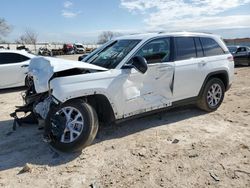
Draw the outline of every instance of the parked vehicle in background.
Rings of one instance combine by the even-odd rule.
[[[20,45],[22,46],[18,46],[17,45],[16,50],[24,50],[28,52],[28,53],[32,52],[28,49],[30,48],[26,48],[25,45]]]
[[[98,48],[93,47],[95,48],[91,47],[86,47],[85,50],[86,53],[90,53],[95,50]]]
[[[74,54],[75,53],[74,46],[71,44],[64,44],[63,46],[63,50],[64,54]]]
[[[75,53],[81,54],[85,53],[85,49],[83,45],[80,43],[75,43],[74,45],[74,49]]]
[[[28,78],[26,78],[30,61],[31,58],[35,57],[35,56],[29,53],[28,53],[24,50],[0,50],[0,89],[10,88],[15,87],[23,86],[28,82]]]
[[[34,78],[34,85],[27,90],[25,98],[26,104],[16,110],[29,110],[32,106],[32,111],[40,122],[44,121],[45,128],[44,137],[56,148],[64,151],[79,150],[91,144],[97,133],[99,122],[106,123],[119,122],[129,118],[136,117],[181,105],[193,103],[202,109],[209,112],[214,111],[220,106],[224,98],[224,94],[231,86],[234,74],[234,65],[233,58],[224,43],[218,36],[209,34],[199,33],[179,32],[181,33],[157,33],[123,36],[110,41],[91,53],[81,62],[41,57],[32,59],[29,69],[29,74]]]
[[[45,47],[40,47],[38,51],[38,55],[45,56],[53,56],[53,55],[52,51]]]
[[[249,65],[250,67],[250,48],[246,46],[228,46],[228,48],[231,54],[233,55],[234,59],[235,65]]]

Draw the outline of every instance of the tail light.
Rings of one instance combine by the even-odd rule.
[[[227,56],[228,61],[233,62],[234,60],[233,56],[229,56],[228,58]]]

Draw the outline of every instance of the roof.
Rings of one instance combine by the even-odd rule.
[[[74,45],[79,45],[83,46],[83,44],[81,43],[74,43]]]
[[[23,55],[28,57],[31,58],[35,57],[36,56],[32,54],[27,52],[28,51],[22,50],[12,50],[0,49],[0,53],[15,53]]]
[[[162,32],[158,33],[154,33],[138,34],[133,34],[119,37],[115,38],[120,40],[123,39],[138,39],[142,40],[145,39],[143,40],[149,39],[154,37],[158,37],[163,36],[161,37],[168,36],[198,36],[203,37],[201,36],[206,37],[220,37],[218,36],[213,34],[207,33],[190,32]]]

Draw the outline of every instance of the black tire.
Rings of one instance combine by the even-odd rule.
[[[51,126],[52,117],[59,111],[63,108],[66,107],[72,107],[78,110],[81,114],[84,122],[82,130],[78,137],[73,141],[69,143],[64,143],[63,141],[62,143],[60,139],[52,139],[50,143],[53,147],[59,150],[64,152],[75,151],[80,151],[84,148],[90,145],[95,138],[99,127],[98,118],[95,109],[87,103],[82,100],[78,99],[74,99],[76,100],[71,100],[62,104],[59,108],[55,109],[53,109],[51,113],[50,111],[49,114],[45,122],[46,126]],[[50,136],[53,138],[53,135]]]
[[[25,85],[28,89],[29,88],[35,83],[33,83],[33,79],[27,75],[25,78]]]
[[[217,110],[217,109],[221,104],[224,98],[225,90],[225,86],[221,79],[217,78],[210,78],[212,79],[208,80],[199,98],[197,105],[199,108],[205,111],[210,112]],[[209,99],[211,99],[210,97],[208,100],[209,90],[211,93],[212,86],[218,86],[219,89],[219,86],[221,90],[221,94],[217,96],[217,95],[215,96],[219,98],[217,103],[217,100],[216,102],[212,99],[215,104],[209,104]],[[210,101],[211,103],[211,100]]]

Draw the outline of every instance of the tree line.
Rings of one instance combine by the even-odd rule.
[[[29,28],[27,28],[24,32],[24,33],[19,36],[15,41],[15,43],[20,44],[31,44],[35,45],[37,43],[38,37],[38,33],[33,30]],[[0,42],[7,42],[3,40],[5,39],[3,38],[5,37],[12,31],[13,27],[9,24],[7,22],[4,18],[0,18]],[[115,37],[120,36],[121,34],[117,32],[108,31],[104,31],[99,34],[97,42],[99,44],[103,44],[108,41],[114,38]]]

